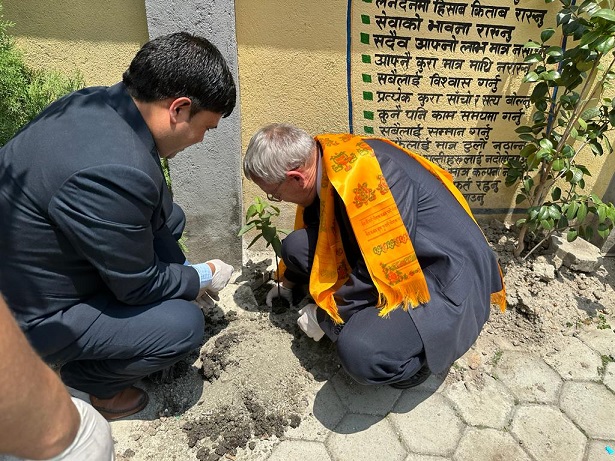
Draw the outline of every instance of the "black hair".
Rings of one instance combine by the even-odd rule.
[[[202,109],[221,114],[225,117],[231,114],[236,102],[236,87],[231,73],[226,62],[218,49],[205,38],[184,32],[179,32],[158,37],[144,44],[138,52],[123,75],[123,82],[126,86],[130,95],[138,101],[151,102],[169,98],[188,97],[192,102],[192,115]]]

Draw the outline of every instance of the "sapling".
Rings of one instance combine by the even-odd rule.
[[[281,257],[281,252],[282,246],[280,234],[288,234],[288,230],[278,229],[272,222],[272,218],[278,218],[281,210],[262,198],[257,196],[254,201],[248,208],[246,212],[245,219],[246,224],[239,231],[238,236],[242,236],[247,233],[254,230],[258,232],[251,242],[248,244],[247,248],[251,247],[262,238],[266,243],[266,247],[271,246],[274,250],[276,273],[276,280],[278,292],[278,299],[281,299],[280,291],[279,261]]]

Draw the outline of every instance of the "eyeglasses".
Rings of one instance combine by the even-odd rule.
[[[278,196],[278,192],[281,187],[284,183],[286,181],[281,181],[277,186],[273,192],[269,193],[266,194],[267,199],[272,202],[282,202],[282,201]]]

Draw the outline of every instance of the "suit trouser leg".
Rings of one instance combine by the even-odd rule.
[[[338,356],[345,371],[357,381],[363,384],[388,384],[406,380],[416,373],[425,362],[424,347],[419,333],[409,313],[401,308],[392,311],[387,318],[379,317],[376,307],[377,293],[361,260],[346,283],[335,294],[339,312],[345,321],[344,325],[335,325],[329,316],[322,310],[318,310],[319,324],[329,338],[336,343]],[[317,230],[311,228],[294,231],[284,239],[282,255],[287,268],[286,277],[295,283],[308,283],[317,239]]]
[[[68,346],[45,359],[50,362],[65,364],[61,367],[61,374],[64,384],[100,398],[109,398],[148,375],[166,368],[183,358],[202,344],[204,333],[204,318],[198,305],[184,300],[168,300],[162,302],[141,306],[130,306],[118,303],[108,305],[95,322],[79,335],[78,339]],[[69,329],[79,328],[72,325],[64,325]]]

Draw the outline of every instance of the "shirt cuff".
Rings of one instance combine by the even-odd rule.
[[[211,269],[207,263],[202,263],[198,264],[194,264],[189,266],[192,267],[196,270],[199,276],[200,288],[204,288],[206,286],[211,282],[212,278],[212,273]]]

